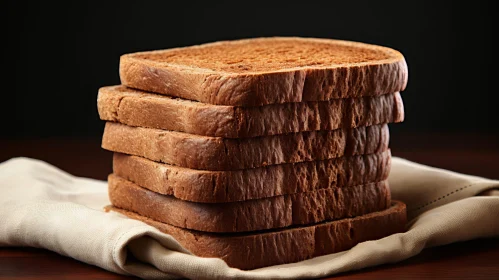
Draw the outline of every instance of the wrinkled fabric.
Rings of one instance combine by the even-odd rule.
[[[393,199],[404,201],[407,205],[409,221],[406,233],[395,234],[379,240],[364,242],[349,250],[296,263],[275,266],[246,271],[230,268],[220,259],[198,257],[191,254],[170,236],[152,227],[114,212],[106,213],[103,208],[109,204],[106,182],[90,179],[75,177],[41,161],[24,158],[15,158],[0,164],[0,246],[26,246],[44,248],[117,273],[136,276],[149,279],[200,278],[278,279],[320,277],[382,264],[397,262],[418,254],[423,248],[478,238],[499,236],[499,181],[461,174],[421,165],[398,158],[393,158],[389,180]]]

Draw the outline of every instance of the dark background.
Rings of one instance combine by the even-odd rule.
[[[37,2],[7,1],[1,9],[6,29],[2,36],[4,51],[0,118],[3,124],[0,135],[4,139],[28,139],[63,136],[68,137],[100,137],[104,123],[98,119],[96,104],[98,87],[119,83],[118,68],[120,55],[129,52],[184,46],[219,40],[264,36],[306,36],[345,39],[389,46],[400,51],[405,55],[409,68],[409,85],[403,94],[406,110],[406,123],[391,126],[393,135],[404,133],[452,133],[497,135],[499,130],[497,107],[497,52],[493,40],[497,35],[496,20],[491,1],[409,1],[301,1],[64,1],[41,1]]]

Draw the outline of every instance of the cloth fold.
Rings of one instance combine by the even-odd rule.
[[[107,214],[103,209],[109,202],[106,182],[90,179],[75,177],[48,164],[34,159],[16,158],[0,164],[0,246],[26,246],[44,248],[117,273],[137,276],[149,279],[203,278],[276,279],[323,277],[337,273],[388,263],[401,261],[417,254],[424,248],[477,238],[499,236],[499,181],[461,174],[417,164],[400,158],[393,158],[389,180],[393,198],[406,202],[410,220],[405,233],[395,234],[379,240],[364,242],[349,250],[300,262],[246,271],[230,268],[220,259],[200,258],[191,254],[170,236],[150,226],[113,212]]]

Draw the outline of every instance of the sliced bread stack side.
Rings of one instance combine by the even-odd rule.
[[[98,108],[101,119],[107,121],[101,147],[114,152],[113,173],[108,178],[111,209],[147,223],[172,236],[193,253],[200,256],[221,258],[230,266],[242,269],[249,269],[298,261],[347,249],[360,242],[379,238],[404,230],[406,220],[404,203],[392,201],[387,180],[391,163],[388,124],[404,121],[404,109],[400,93],[407,84],[407,68],[403,55],[389,48],[358,43],[324,39],[286,38],[275,37],[220,42],[190,47],[123,55],[120,64],[120,75],[123,85],[100,88],[98,98]]]

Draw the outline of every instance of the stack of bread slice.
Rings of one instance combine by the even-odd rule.
[[[113,173],[109,177],[109,194],[114,210],[152,225],[171,235],[186,248],[198,256],[222,258],[229,266],[246,269],[293,262],[348,249],[361,242],[380,238],[403,230],[406,222],[405,204],[391,200],[387,179],[390,169],[389,133],[387,123],[402,122],[404,116],[403,105],[399,92],[405,89],[408,75],[405,60],[399,52],[388,48],[358,43],[324,39],[286,38],[277,37],[220,42],[183,48],[128,54],[121,57],[120,74],[122,85],[101,88],[98,97],[98,108],[101,119],[107,121],[102,142],[103,148],[114,152]]]

